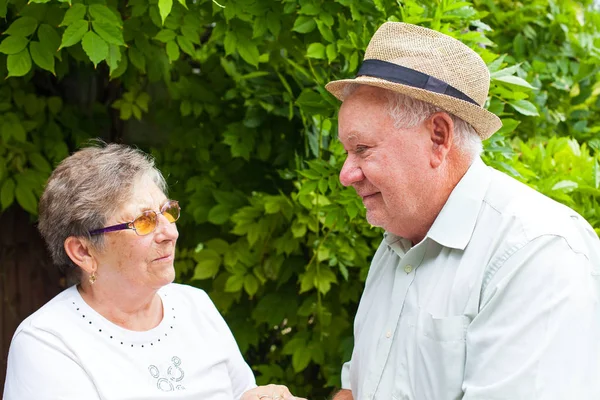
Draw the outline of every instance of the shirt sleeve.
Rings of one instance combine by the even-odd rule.
[[[20,331],[14,336],[9,349],[7,373],[4,392],[4,400],[82,400],[80,399],[99,400],[99,396],[93,383],[78,363],[64,351],[64,348],[54,336],[48,333],[28,329],[24,331]]]
[[[343,364],[341,374],[341,389],[344,389],[351,390],[350,378],[350,374],[351,360]]]
[[[480,313],[472,320],[467,332],[467,359],[463,386],[464,400],[487,399],[538,399],[542,400],[575,399],[600,399],[600,313],[599,276],[593,273],[593,267],[587,256],[573,250],[563,237],[549,236],[535,239],[513,254],[499,267],[482,294]]]

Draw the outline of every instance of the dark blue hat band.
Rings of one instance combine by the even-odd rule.
[[[363,63],[356,76],[366,76],[380,78],[392,82],[426,90],[432,92],[447,95],[473,104],[479,106],[479,104],[461,91],[446,83],[434,77],[418,71],[402,66],[385,61],[374,59],[366,59]]]

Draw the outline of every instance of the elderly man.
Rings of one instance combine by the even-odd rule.
[[[489,73],[483,60],[463,43],[438,32],[409,24],[388,22],[380,27],[369,44],[357,78],[328,83],[327,89],[343,102],[339,114],[339,137],[348,155],[340,174],[342,184],[353,186],[365,205],[368,222],[385,229],[385,236],[373,259],[354,324],[354,348],[351,360],[342,367],[342,390],[333,399],[422,400],[471,399],[600,399],[600,241],[591,226],[576,212],[540,194],[504,174],[485,166],[480,158],[481,140],[490,137],[501,125],[500,119],[483,108],[489,88]]]

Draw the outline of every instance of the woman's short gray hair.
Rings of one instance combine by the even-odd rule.
[[[165,179],[155,165],[152,157],[135,148],[119,144],[102,144],[100,146],[88,147],[81,149],[62,161],[51,174],[39,202],[39,221],[38,228],[47,245],[54,263],[63,269],[76,266],[65,252],[64,241],[71,236],[87,238],[95,248],[102,249],[104,244],[103,235],[90,237],[89,230],[104,227],[110,215],[112,215],[129,200],[135,184],[144,178],[150,178],[165,194],[167,188]]]
[[[437,112],[446,112],[450,117],[454,124],[454,143],[460,154],[473,159],[481,154],[483,146],[481,138],[470,124],[458,117],[427,102],[421,101],[394,91],[382,89],[388,101],[388,111],[394,122],[394,126],[398,129],[405,128],[411,128],[421,123],[433,114]],[[346,97],[353,93],[360,85],[357,84],[346,85],[344,97]]]

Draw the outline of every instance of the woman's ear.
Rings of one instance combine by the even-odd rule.
[[[80,267],[84,271],[90,274],[96,271],[97,267],[91,246],[87,240],[73,236],[69,236],[64,243],[64,248],[67,254],[74,264]]]

